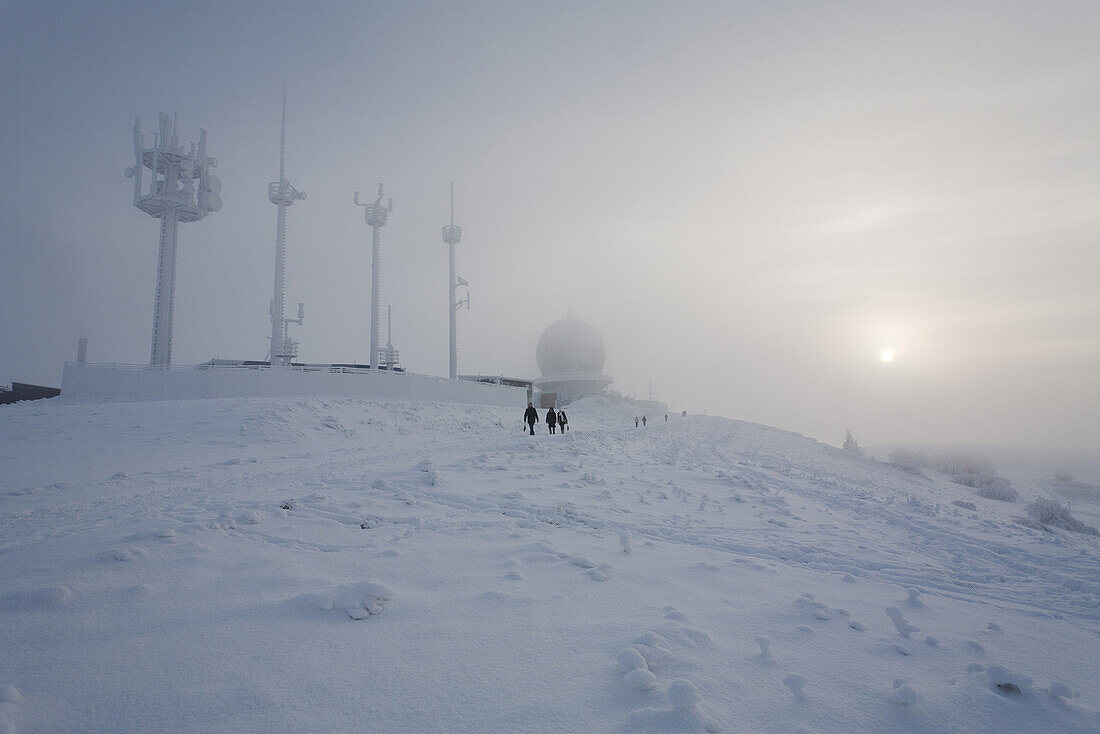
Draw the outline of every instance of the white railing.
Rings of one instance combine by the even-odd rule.
[[[131,364],[100,364],[67,362],[63,368],[62,397],[135,400],[150,399],[184,399],[273,396],[303,396],[400,398],[522,407],[526,401],[525,388],[455,380],[435,376],[366,367],[346,367],[327,365],[306,365],[272,368],[268,365],[225,364],[157,367]]]

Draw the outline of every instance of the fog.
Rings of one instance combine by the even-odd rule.
[[[149,142],[158,111],[178,112],[181,138],[194,141],[203,127],[223,185],[223,210],[180,228],[172,363],[189,365],[214,357],[264,359],[268,344],[276,220],[265,186],[278,178],[281,83],[288,85],[287,178],[309,197],[289,210],[287,312],[305,302],[305,324],[290,328],[304,362],[368,361],[371,234],[352,192],[372,198],[380,181],[395,203],[382,244],[382,303],[393,307],[393,341],[409,371],[447,375],[447,250],[439,231],[448,220],[448,182],[455,181],[459,275],[470,281],[471,309],[459,313],[459,371],[538,377],[534,347],[543,328],[570,312],[603,333],[614,389],[642,398],[652,391],[674,408],[767,423],[838,444],[849,427],[861,443],[923,441],[1100,447],[1100,43],[1100,5],[1094,2],[768,2],[186,3],[22,2],[0,2],[0,380],[59,385],[62,366],[86,335],[91,362],[145,363],[149,359],[159,223],[132,206],[132,124],[139,115]]]

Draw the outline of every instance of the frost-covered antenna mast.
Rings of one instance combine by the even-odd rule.
[[[361,204],[359,200],[359,191],[355,192],[355,205],[365,207],[365,221],[372,229],[372,289],[370,363],[373,368],[378,366],[380,336],[379,329],[380,307],[380,229],[387,223],[388,215],[392,210],[392,198],[385,207],[381,204],[383,196],[383,184],[379,183],[377,200],[372,204]]]
[[[462,229],[454,224],[454,188],[452,180],[450,187],[450,224],[442,228],[442,240],[449,245],[449,315],[450,327],[449,332],[450,346],[449,375],[450,379],[457,379],[457,311],[464,303],[469,309],[469,291],[467,290],[465,299],[457,300],[457,287],[462,286],[468,287],[469,283],[464,279],[456,275],[456,253],[455,246],[461,241]]]
[[[286,210],[296,201],[306,199],[306,194],[295,189],[285,177],[285,161],[286,139],[285,131],[286,113],[286,86],[284,81],[283,88],[279,181],[270,183],[268,187],[269,201],[277,206],[277,224],[276,237],[274,295],[269,308],[271,318],[270,361],[272,366],[289,366],[297,355],[297,342],[288,337],[288,325],[292,323],[303,324],[304,304],[299,304],[298,319],[284,319],[285,291],[286,216]]]
[[[125,170],[126,177],[134,178],[134,205],[151,216],[161,220],[155,305],[150,363],[152,367],[167,367],[171,364],[177,234],[179,222],[193,222],[205,218],[209,212],[221,210],[222,202],[220,197],[221,181],[209,171],[216,166],[216,159],[206,156],[206,130],[200,129],[199,144],[191,143],[188,151],[179,142],[177,121],[160,112],[158,129],[152,148],[145,148],[139,117],[135,118],[133,137],[135,164]],[[142,180],[145,167],[151,170],[148,189],[143,193]]]
[[[399,351],[392,345],[392,306],[387,306],[387,319],[388,337],[387,346],[380,350],[379,365],[391,370],[399,364]]]

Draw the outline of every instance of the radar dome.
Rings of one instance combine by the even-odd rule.
[[[551,324],[542,334],[537,345],[536,356],[539,367],[543,375],[562,372],[588,372],[601,373],[604,366],[606,355],[603,339],[593,326],[582,320],[569,317]]]

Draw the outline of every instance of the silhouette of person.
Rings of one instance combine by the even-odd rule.
[[[530,431],[530,435],[534,436],[534,426],[538,419],[537,412],[530,401],[524,415],[524,420],[527,424]]]
[[[559,424],[560,433],[565,433],[568,429],[568,420],[566,415],[564,411],[559,410],[557,414],[558,426]]]
[[[642,425],[645,426],[647,422],[646,416],[644,414],[641,419]]]
[[[546,422],[548,426],[549,433],[554,434],[557,421],[557,417],[555,411],[553,407],[548,409],[546,416]]]

